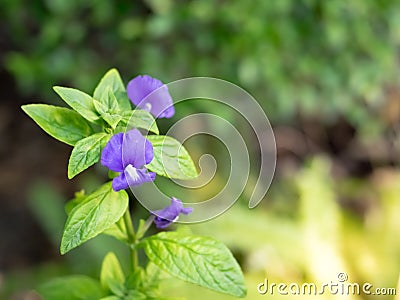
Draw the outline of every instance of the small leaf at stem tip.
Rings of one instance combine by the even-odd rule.
[[[112,292],[117,295],[124,295],[125,286],[124,288],[125,277],[122,270],[119,262],[116,256],[113,252],[109,252],[105,257],[103,261],[100,276],[100,281],[103,288]]]
[[[126,93],[125,85],[124,84],[117,69],[112,68],[104,75],[95,89],[93,96],[95,99],[100,100],[104,96],[107,89],[109,89],[113,92],[118,103],[121,111],[126,111],[131,109],[131,105]]]
[[[122,116],[117,113],[116,112],[111,110],[104,104],[96,100],[93,101],[93,102],[96,109],[104,120],[114,129],[121,120],[122,118]]]
[[[110,88],[106,89],[106,95],[104,96],[106,100],[105,103],[107,107],[109,112],[117,112],[120,110],[118,102],[112,89],[109,87]]]

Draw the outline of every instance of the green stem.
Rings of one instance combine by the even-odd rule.
[[[137,240],[140,240],[144,235],[150,227],[152,224],[156,216],[152,215],[145,221],[141,220],[140,221],[139,227],[136,233],[136,236]]]
[[[130,250],[132,267],[132,271],[136,270],[138,266],[138,257],[135,245],[136,243],[136,237],[133,225],[131,218],[129,207],[128,207],[124,215],[124,221],[128,238],[128,239],[130,246]]]

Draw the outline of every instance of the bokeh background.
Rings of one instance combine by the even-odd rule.
[[[321,1],[317,0],[241,1],[208,0],[194,1],[148,0],[144,1],[56,0],[39,1],[2,0],[0,4],[0,179],[0,299],[38,299],[32,289],[52,277],[75,273],[84,273],[97,277],[103,255],[112,248],[124,259],[126,253],[111,237],[100,237],[61,258],[58,249],[65,216],[63,204],[82,188],[90,191],[106,178],[102,167],[95,168],[69,182],[66,175],[67,160],[71,149],[49,137],[19,109],[22,104],[36,102],[63,105],[50,88],[54,85],[72,86],[91,93],[100,77],[112,66],[119,69],[125,82],[139,74],[148,74],[167,82],[190,76],[212,76],[230,81],[244,88],[258,100],[270,119],[276,136],[278,158],[276,174],[269,192],[257,209],[248,210],[246,192],[234,207],[217,219],[197,225],[183,226],[179,229],[218,238],[230,247],[244,270],[249,292],[247,299],[286,299],[291,296],[258,295],[256,286],[266,278],[276,283],[336,281],[337,269],[347,273],[351,282],[370,282],[376,287],[396,287],[400,269],[400,81],[400,1],[386,0]],[[234,299],[168,278],[164,288],[169,295],[188,296],[192,299]],[[187,145],[196,159],[202,153],[213,153],[217,161],[225,158],[220,144],[212,139]],[[203,109],[222,113],[223,117],[235,124],[235,115],[213,107],[203,108],[190,103],[180,109],[180,116]],[[208,189],[211,194],[219,190],[225,175],[222,171]],[[147,212],[133,201],[135,216],[145,216]],[[177,118],[159,123],[164,133]],[[364,295],[339,298],[342,299],[374,299]],[[340,299],[325,293],[320,299]],[[379,296],[378,299],[394,299],[394,296]],[[167,191],[174,188],[165,182]]]

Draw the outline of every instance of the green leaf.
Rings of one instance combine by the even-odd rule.
[[[131,273],[127,276],[125,283],[126,288],[130,290],[139,290],[139,289],[144,287],[146,288],[148,287],[143,285],[145,278],[146,275],[144,269],[140,267],[138,267]],[[159,284],[158,281],[157,284]]]
[[[43,104],[29,104],[21,107],[23,111],[37,123],[43,130],[56,139],[65,143],[73,146],[80,140],[94,133],[93,130],[87,121],[76,112],[67,108]]]
[[[125,286],[128,291],[129,296],[123,299],[138,299],[131,296],[141,297],[146,296],[142,299],[151,300],[183,300],[185,299],[172,297],[166,297],[160,296],[160,292],[159,285],[162,280],[171,278],[168,273],[167,276],[160,276],[161,273],[165,274],[167,273],[163,272],[156,266],[153,263],[149,262],[146,268],[146,272],[143,268],[139,267],[132,273],[127,277],[125,282]]]
[[[125,243],[128,243],[129,245],[129,239],[126,233],[127,232],[125,224],[123,217],[119,220],[109,228],[102,232],[105,234],[114,237],[119,240]]]
[[[107,89],[110,88],[114,95],[115,95],[119,105],[120,110],[123,111],[131,110],[131,105],[129,100],[127,97],[125,87],[123,82],[117,69],[113,68],[106,73],[100,81],[95,89],[93,97],[101,102],[103,97],[107,95]]]
[[[111,136],[106,133],[97,133],[77,142],[71,153],[68,166],[68,178],[70,179],[94,164],[99,161],[101,154],[102,150],[110,138]]]
[[[101,103],[105,109],[104,111],[109,112],[118,112],[119,110],[119,105],[117,99],[117,97],[116,99],[113,91],[112,91],[111,87],[107,87],[99,99],[95,98],[94,100]],[[95,107],[100,114],[102,112],[97,109],[96,104]]]
[[[146,138],[153,144],[154,154],[154,159],[147,166],[148,169],[162,176],[179,179],[189,179],[197,177],[198,175],[195,165],[187,151],[178,141],[171,137],[167,136],[150,135]]]
[[[140,283],[146,290],[151,291],[154,293],[159,293],[159,286],[162,281],[166,280],[171,279],[171,275],[164,272],[157,266],[153,263],[149,262],[146,267],[146,268],[143,272],[142,278]]]
[[[149,298],[144,294],[138,291],[134,290],[130,290],[127,295],[122,299],[125,300],[145,300]]]
[[[134,110],[126,111],[122,113],[122,119],[119,125],[119,131],[124,132],[133,128],[141,128],[159,135],[159,131],[155,120],[153,116],[148,112],[144,110],[136,109]]]
[[[38,293],[42,296],[44,300],[97,300],[102,297],[100,284],[98,281],[86,276],[78,275],[67,276],[69,277],[56,278],[49,282],[42,285],[37,289]]]
[[[99,101],[95,100],[93,102],[96,109],[100,114],[103,119],[114,129],[115,129],[117,125],[120,121],[123,117],[117,113],[118,112],[112,110],[111,108],[107,107],[107,104],[101,103]]]
[[[101,270],[100,279],[101,284],[104,289],[110,291],[116,295],[121,296],[124,294],[125,288],[124,284],[125,280],[125,277],[122,270],[118,260],[116,256],[113,252],[109,252],[105,257],[103,261]]]
[[[94,123],[99,123],[100,118],[94,106],[93,102],[93,98],[87,94],[79,90],[71,88],[56,86],[52,87],[58,95],[71,107],[81,115],[87,120]]]
[[[148,295],[138,291],[134,290],[129,290],[131,291],[128,291],[127,295],[121,297],[117,296],[109,296],[99,299],[102,300],[184,300],[187,298],[167,297],[163,297],[158,295],[158,294],[154,296],[152,295]]]
[[[145,294],[147,300],[153,299],[162,300],[172,300],[177,298],[164,297],[160,296],[160,291],[159,286],[161,281],[165,279],[171,279],[170,275],[163,272],[160,268],[153,264],[150,261],[147,265],[146,270],[142,268],[138,268],[126,278],[125,285],[128,290],[133,291],[139,291]],[[163,274],[164,276],[160,275]]]
[[[121,218],[128,206],[128,194],[123,190],[116,192],[112,189],[111,181],[102,186],[96,191],[88,196],[72,210],[66,222],[62,239],[60,250],[61,254],[65,254],[69,251],[101,233],[105,230],[109,228]]]
[[[238,297],[243,297],[247,294],[244,279],[240,267],[227,247],[220,242],[210,238],[205,237],[181,235],[175,232],[163,232],[156,235],[143,239],[140,244],[144,249],[150,261],[166,272],[178,278],[210,289],[216,291],[232,295]]]
[[[101,300],[151,300],[154,298],[150,298],[148,297],[144,294],[138,291],[134,290],[129,290],[126,295],[122,296],[110,296],[100,299]],[[157,298],[155,299],[159,300],[163,300],[165,299]]]

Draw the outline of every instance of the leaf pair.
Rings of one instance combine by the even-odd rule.
[[[103,290],[110,295],[100,300],[126,300],[130,299],[135,300],[141,300],[160,299],[158,291],[158,283],[148,282],[146,271],[139,267],[133,273],[126,277],[117,258],[113,252],[109,252],[105,257],[103,261],[100,276],[100,282]]]
[[[120,118],[117,122],[119,112],[132,109],[130,103],[126,95],[126,91],[120,75],[116,69],[112,69],[106,73],[95,89],[93,97],[77,89],[56,86],[54,89],[59,96],[72,108],[88,121],[97,124],[101,124],[101,117],[108,123],[114,123],[115,127],[110,124],[114,129]]]

